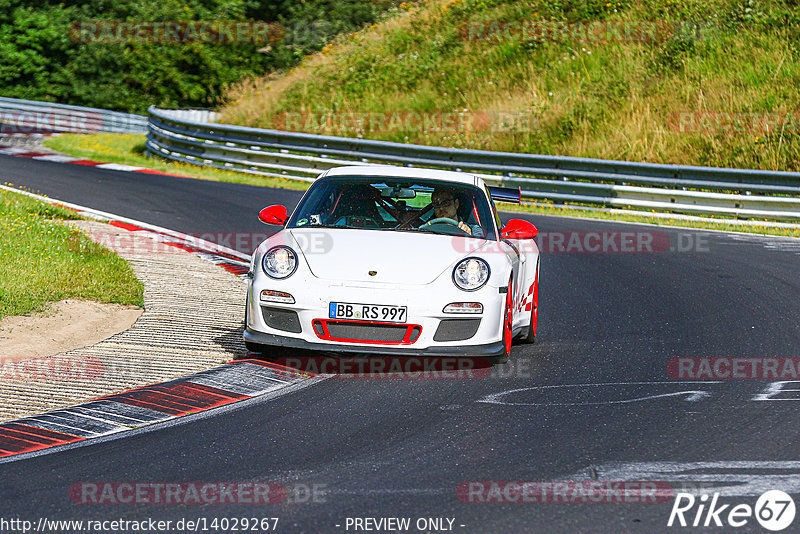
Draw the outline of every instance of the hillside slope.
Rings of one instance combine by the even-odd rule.
[[[800,170],[800,114],[797,103],[800,96],[800,8],[794,2],[778,0],[620,0],[549,0],[533,1],[453,0],[402,4],[388,20],[336,40],[292,70],[242,82],[228,93],[222,121],[243,125],[446,146],[658,162],[788,170]]]

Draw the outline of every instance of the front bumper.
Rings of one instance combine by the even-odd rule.
[[[361,344],[357,345],[309,342],[304,339],[260,332],[247,327],[244,333],[244,341],[261,345],[310,350],[378,354],[394,356],[447,356],[470,357],[490,357],[501,356],[505,354],[505,348],[502,341],[487,344],[454,346],[435,345],[424,348],[416,348],[412,346],[372,345]]]
[[[293,278],[279,282],[258,276],[250,284],[247,300],[247,323],[244,338],[249,343],[327,351],[396,355],[443,356],[495,356],[503,353],[502,334],[502,319],[506,294],[500,292],[500,288],[488,285],[474,292],[465,292],[455,288],[448,278],[444,284],[430,284],[425,286],[329,282],[317,279]],[[408,307],[407,320],[402,326],[409,326],[408,331],[402,342],[359,340],[338,340],[322,330],[320,323],[333,320],[328,316],[330,302],[367,303]],[[436,334],[443,320],[481,320],[470,338],[444,342],[449,337]],[[442,308],[453,302],[480,302],[483,306],[482,314],[460,314],[444,313]],[[294,304],[288,304],[260,301],[261,291],[266,289],[290,293],[295,299]],[[271,323],[267,323],[262,307],[271,310]],[[297,315],[285,321],[282,313]],[[381,324],[399,326],[396,322]]]

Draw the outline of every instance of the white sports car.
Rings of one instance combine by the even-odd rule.
[[[284,228],[261,243],[253,253],[247,299],[244,339],[248,350],[268,353],[271,346],[397,355],[478,356],[503,359],[509,355],[513,337],[531,344],[535,339],[537,322],[539,251],[534,239],[539,230],[526,220],[512,219],[503,228],[492,200],[520,202],[520,190],[488,187],[480,177],[459,172],[383,166],[347,166],[325,171],[309,188],[290,217],[283,205],[264,208],[258,216],[263,223],[280,225]]]

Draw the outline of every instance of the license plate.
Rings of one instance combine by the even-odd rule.
[[[353,319],[386,322],[399,322],[403,323],[407,321],[407,307],[368,304],[352,303],[331,302],[329,308],[329,318],[334,319]]]

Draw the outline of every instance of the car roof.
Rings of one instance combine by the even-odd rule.
[[[468,173],[431,169],[418,168],[387,165],[360,165],[358,166],[345,166],[332,168],[323,174],[324,177],[347,176],[375,176],[392,177],[415,178],[430,180],[437,180],[445,182],[453,182],[478,186],[483,186],[483,181],[478,177]]]

